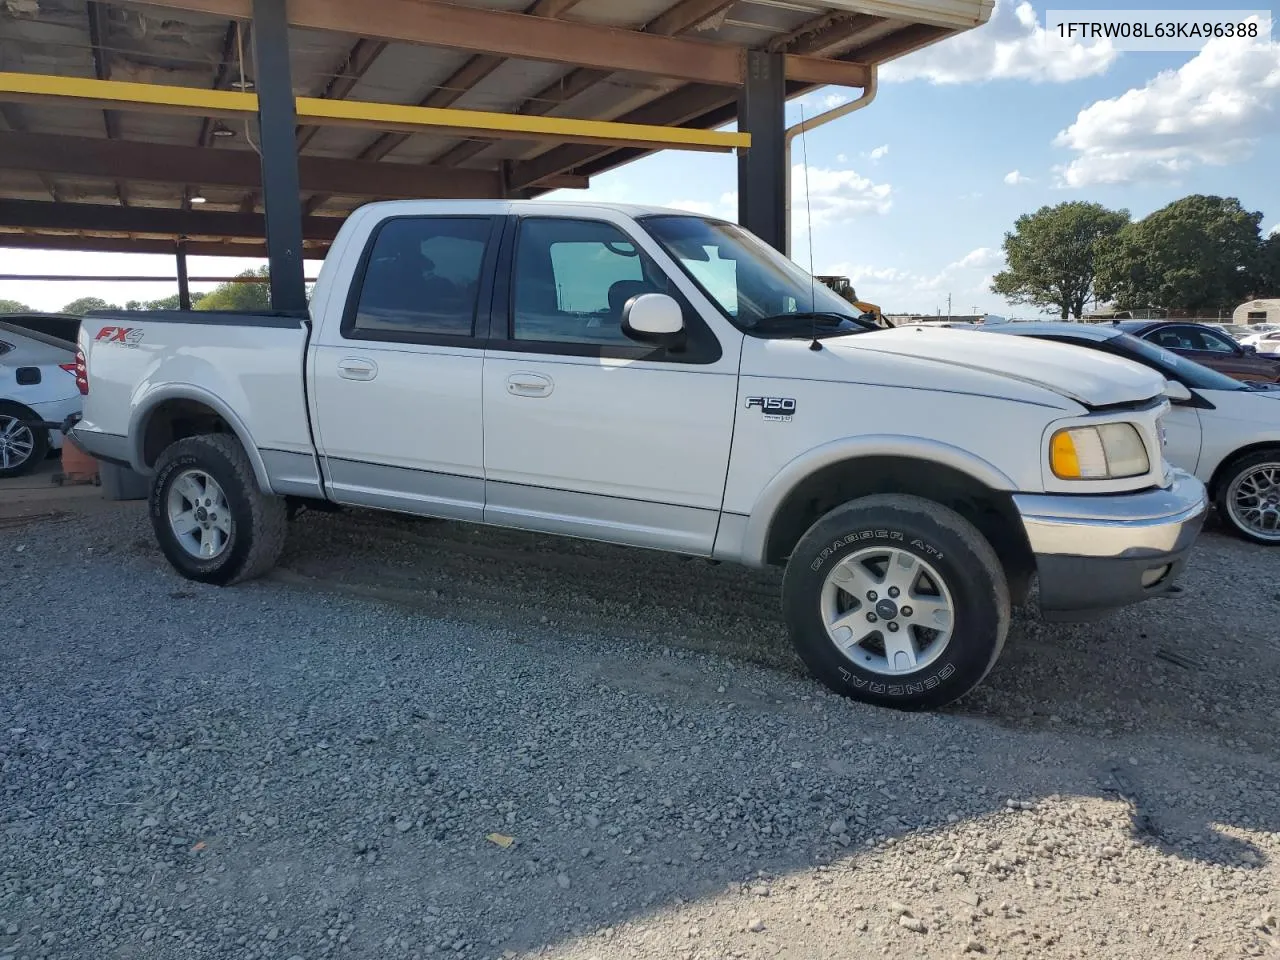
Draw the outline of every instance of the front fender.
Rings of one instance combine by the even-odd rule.
[[[737,549],[742,563],[757,567],[765,565],[767,541],[774,519],[789,495],[799,484],[819,470],[837,463],[873,457],[896,457],[940,464],[965,474],[992,490],[1013,491],[1017,489],[1015,482],[995,465],[961,448],[934,439],[897,435],[866,435],[838,439],[809,450],[793,459],[774,475],[756,500],[742,530],[741,544]]]

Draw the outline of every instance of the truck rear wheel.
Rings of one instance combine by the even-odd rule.
[[[864,702],[903,709],[935,709],[963,696],[979,684],[997,660],[1006,638],[1010,616],[1010,591],[994,550],[975,527],[956,513],[924,498],[902,495],[875,495],[849,502],[824,515],[804,534],[789,560],[783,583],[784,613],[795,649],[815,676],[836,692]]]
[[[179,573],[191,580],[225,586],[260,576],[273,567],[283,549],[287,528],[287,508],[284,499],[265,494],[259,489],[250,460],[236,438],[223,433],[184,438],[165,449],[158,460],[150,496],[150,517],[161,550]]]

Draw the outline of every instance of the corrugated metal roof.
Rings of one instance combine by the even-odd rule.
[[[632,110],[644,108],[650,121],[704,127],[732,120],[736,92],[647,75],[587,70],[564,64],[508,59],[481,64],[474,55],[461,51],[294,28],[289,32],[295,94],[414,105],[423,104],[590,119],[627,120]],[[253,68],[249,35],[224,18],[139,5],[94,4],[85,0],[0,0],[0,71],[117,79],[187,87],[235,89],[242,72],[252,82]],[[558,5],[562,19],[636,30],[664,17],[663,32],[750,49],[768,49],[876,63],[905,54],[990,17],[991,0],[641,0],[563,0]],[[527,159],[561,149],[555,142],[489,141],[431,133],[386,135],[368,129],[325,127],[305,132],[301,156],[449,166],[496,171],[504,161]],[[260,210],[261,197],[252,188],[157,182],[7,168],[0,150],[0,198],[180,208],[195,190],[207,199],[200,212]],[[233,136],[213,137],[214,123],[198,117],[117,109],[112,130],[120,141],[212,150],[250,151],[257,132],[231,120],[222,124]],[[104,139],[109,135],[107,116],[100,109],[0,102],[0,133]],[[634,150],[590,146],[566,155],[565,173],[598,172],[635,156]],[[308,195],[312,212],[341,215],[370,197]],[[532,0],[458,0],[464,7],[529,13]],[[453,88],[462,69],[466,86]]]

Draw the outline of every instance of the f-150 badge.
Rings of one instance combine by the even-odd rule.
[[[758,409],[762,412],[764,421],[781,422],[791,422],[798,406],[796,400],[791,398],[765,397],[749,397],[746,401],[747,409]]]

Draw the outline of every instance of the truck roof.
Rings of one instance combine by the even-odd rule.
[[[661,214],[692,216],[715,220],[725,219],[678,208],[600,201],[576,200],[545,200],[426,199],[414,200],[379,201],[365,205],[359,210],[376,212],[382,215],[411,210],[418,213],[435,209],[444,212],[465,208],[469,212],[490,212],[494,214],[535,213],[558,209],[583,213],[598,212],[617,213],[632,217]]]

